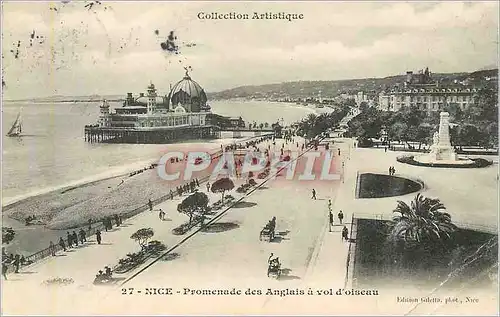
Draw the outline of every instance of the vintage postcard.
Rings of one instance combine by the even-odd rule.
[[[347,2],[67,1],[2,1],[2,245],[1,310],[3,315],[268,315],[498,315],[498,37],[499,3],[495,1],[458,2],[376,1]]]

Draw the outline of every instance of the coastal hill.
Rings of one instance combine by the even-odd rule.
[[[323,97],[335,96],[344,93],[354,93],[361,91],[377,93],[384,89],[404,82],[406,75],[397,75],[381,78],[373,78],[342,80],[326,81],[303,81],[289,82],[252,86],[243,86],[208,94],[209,99],[253,98],[274,98],[279,97],[300,98],[315,96],[321,91]],[[498,77],[498,69],[489,69],[487,70],[481,70],[469,73],[464,72],[458,73],[433,73],[432,78],[445,84],[468,79],[469,83],[473,84],[484,80],[488,77]]]
[[[321,91],[322,96],[326,98],[336,96],[343,93],[354,93],[361,91],[376,93],[395,85],[404,82],[406,75],[397,75],[380,78],[371,78],[324,81],[300,81],[248,86],[242,86],[217,92],[207,93],[208,100],[218,100],[238,98],[261,98],[265,99],[282,98],[305,98],[318,95],[319,91]],[[436,80],[446,84],[456,81],[460,82],[465,80],[470,84],[474,85],[483,82],[489,78],[498,78],[498,69],[483,69],[474,72],[446,73],[432,73],[432,77]],[[126,96],[126,91],[122,94],[106,95],[72,96],[65,96],[59,95],[18,100],[3,100],[6,101],[36,102],[42,103],[59,102],[65,102],[69,103],[78,102],[97,102],[102,100],[103,98],[109,101],[123,101]]]

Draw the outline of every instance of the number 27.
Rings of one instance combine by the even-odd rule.
[[[122,295],[132,295],[134,291],[134,288],[122,288],[121,291],[122,291]]]

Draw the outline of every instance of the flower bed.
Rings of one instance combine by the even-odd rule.
[[[202,218],[203,217],[198,216],[194,216],[191,222],[191,224],[189,224],[189,222],[181,224],[181,225],[173,229],[172,230],[172,234],[177,235],[183,235],[189,231],[192,228],[201,222]]]
[[[419,162],[415,160],[413,155],[404,155],[396,158],[398,162],[416,166],[428,167],[447,168],[480,168],[490,166],[492,163],[492,161],[480,158],[470,159],[473,162],[469,164],[449,164],[431,163],[427,163]]]
[[[162,242],[155,240],[149,242],[147,246],[142,250],[138,252],[134,253],[129,253],[126,258],[120,259],[118,265],[113,268],[113,272],[118,274],[122,274],[127,272],[135,268],[139,265],[145,262],[149,257],[158,255],[167,248]]]

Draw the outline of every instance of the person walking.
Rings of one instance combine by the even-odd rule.
[[[317,198],[316,197],[316,193],[315,189],[312,189],[312,195],[311,199],[312,199],[316,200]]]
[[[78,236],[76,232],[74,230],[72,233],[72,238],[73,242],[75,245],[76,248],[78,245]]]
[[[60,245],[64,252],[65,251],[67,250],[66,247],[64,240],[61,236],[58,243]]]
[[[332,213],[330,209],[329,214],[329,232],[331,232],[332,228],[333,225],[334,227],[334,218]]]
[[[69,232],[68,230],[67,235],[67,240],[68,248],[72,248],[73,244],[72,240],[72,236]]]
[[[5,280],[8,280],[6,274],[7,274],[9,261],[7,257],[3,257],[2,260],[2,275],[3,275]]]
[[[389,175],[392,175],[392,166],[390,166],[389,169]]]
[[[341,225],[343,222],[343,220],[344,216],[342,210],[340,210],[338,214],[338,218]]]
[[[395,175],[395,169],[393,165],[392,168],[392,175]]]
[[[342,239],[346,241],[348,241],[348,230],[346,226],[344,226],[342,230]]]
[[[100,230],[97,230],[96,233],[96,239],[99,245],[101,244],[101,234]]]
[[[150,198],[148,201],[149,210],[152,211],[153,209],[153,204]]]
[[[164,213],[162,209],[160,209],[159,214],[159,219],[163,221],[164,219]]]
[[[56,255],[55,250],[55,246],[53,242],[51,240],[49,244],[49,248],[51,255],[51,256],[55,256]]]
[[[20,255],[18,254],[16,254],[14,259],[13,264],[15,267],[15,273],[19,273],[20,263]]]
[[[83,245],[84,242],[86,242],[86,234],[83,228],[79,230],[79,232],[81,244]]]

